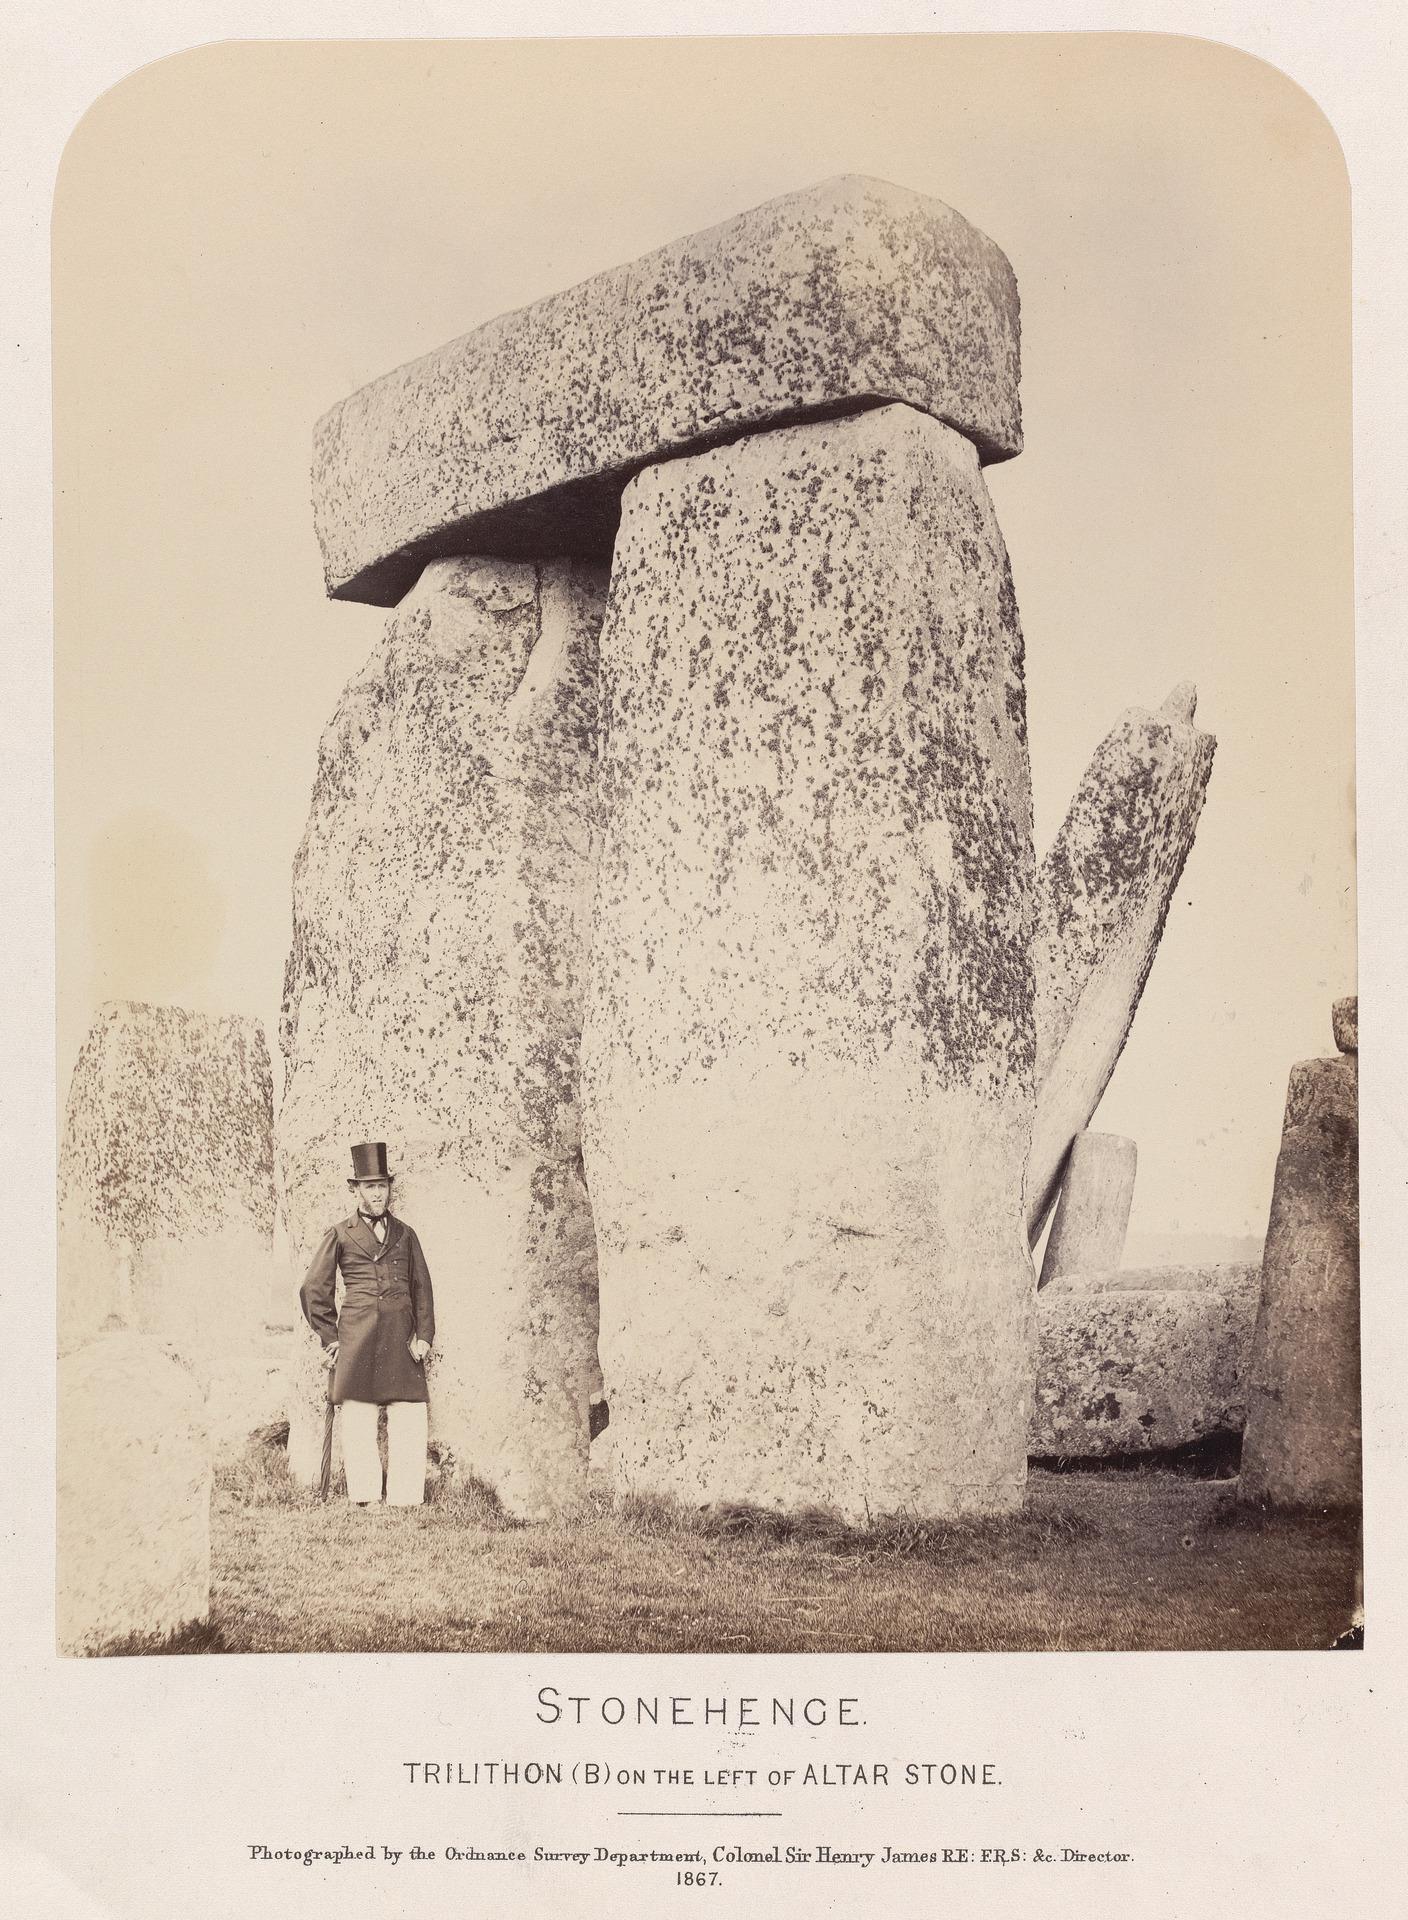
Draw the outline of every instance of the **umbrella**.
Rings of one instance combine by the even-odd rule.
[[[333,1397],[334,1365],[327,1368],[327,1393],[323,1432],[320,1480],[320,1497],[325,1502],[329,1497],[331,1482],[332,1449],[334,1425],[336,1409]]]

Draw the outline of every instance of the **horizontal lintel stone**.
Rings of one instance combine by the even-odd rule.
[[[610,557],[623,486],[641,467],[758,431],[901,401],[940,420],[971,440],[985,463],[1020,453],[1018,292],[1010,264],[992,241],[941,202],[878,180],[845,175],[773,201],[494,321],[358,390],[321,418],[315,433],[312,501],[330,597],[395,605],[430,560],[468,551],[512,557]]]

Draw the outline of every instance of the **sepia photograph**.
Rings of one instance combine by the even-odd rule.
[[[58,1163],[56,1632],[60,1655],[1358,1652],[1363,1647],[1350,186],[1330,122],[1293,80],[1236,49],[1170,35],[1082,34],[647,40],[225,41],[144,66],[94,102],[67,144],[53,216]]]

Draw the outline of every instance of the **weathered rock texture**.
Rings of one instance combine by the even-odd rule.
[[[262,1403],[247,1410],[236,1383],[263,1354],[273,1235],[272,1094],[268,1048],[258,1022],[130,1002],[102,1006],[80,1053],[70,1086],[59,1163],[59,1342],[65,1352],[109,1326],[156,1334],[189,1361],[212,1402],[206,1413],[219,1439],[239,1439],[268,1415]]]
[[[1137,1143],[1120,1136],[1085,1131],[1077,1135],[1068,1154],[1055,1213],[1044,1254],[1040,1284],[1044,1287],[1065,1273],[1117,1269],[1122,1258],[1133,1196],[1137,1166]]]
[[[1357,1055],[1299,1063],[1292,1069],[1264,1257],[1264,1279],[1250,1368],[1247,1427],[1239,1492],[1245,1500],[1285,1506],[1354,1504],[1361,1498],[1361,1464]]]
[[[512,1512],[539,1515],[570,1499],[586,1475],[588,1397],[595,1385],[595,1250],[579,1150],[577,1077],[582,979],[593,850],[597,643],[606,581],[586,564],[459,560],[433,563],[389,622],[384,642],[348,687],[323,738],[308,828],[294,868],[294,925],[281,1038],[288,1069],[278,1140],[290,1245],[300,1272],[326,1225],[351,1210],[345,1184],[353,1140],[386,1139],[396,1181],[392,1204],[417,1230],[433,1275],[438,1329],[430,1380],[432,1431],[460,1465],[491,1482]],[[291,1469],[305,1479],[317,1469],[325,1379],[312,1338],[299,1334],[291,1412]]]
[[[1034,968],[1036,985],[1037,1103],[1026,1193],[1029,1229],[1034,1239],[1048,1214],[1071,1141],[1089,1122],[1119,1059],[1149,974],[1173,895],[1193,840],[1211,769],[1216,740],[1194,727],[1195,691],[1187,685],[1176,688],[1156,714],[1129,710],[1097,749],[1038,877]]]
[[[69,1654],[95,1654],[130,1636],[157,1641],[209,1616],[211,1453],[201,1389],[192,1372],[159,1341],[130,1331],[105,1334],[60,1358],[58,1380],[57,1609],[59,1650]]]
[[[1174,1291],[1190,1290],[1231,1292],[1249,1297],[1254,1315],[1261,1282],[1261,1266],[1257,1263],[1240,1262],[1200,1265],[1165,1265],[1150,1267],[1065,1272],[1049,1284],[1059,1290],[1129,1291],[1133,1290]]]
[[[764,435],[641,473],[626,490],[601,655],[603,833],[584,1046],[584,1138],[601,1261],[601,1349],[617,1485],[668,1490],[692,1501],[821,1502],[853,1517],[889,1510],[1000,1510],[1019,1502],[1024,1476],[1033,1284],[1021,1209],[1032,1099],[1031,837],[1021,638],[1005,552],[971,442],[923,413],[896,407]]]
[[[427,560],[453,553],[610,557],[622,485],[642,465],[747,431],[886,401],[905,401],[965,433],[989,461],[1020,451],[1017,290],[1011,267],[992,242],[943,204],[877,180],[844,176],[777,200],[506,316],[362,388],[320,421],[315,444],[314,508],[330,595],[388,605],[402,598]]]
[[[1246,1419],[1246,1374],[1258,1293],[1255,1270],[1212,1269],[1228,1277],[1218,1284],[1169,1286],[1125,1285],[1146,1275],[1066,1276],[1042,1290],[1037,1305],[1038,1352],[1037,1382],[1028,1446],[1033,1456],[1104,1457],[1182,1446],[1218,1433],[1239,1433]]]
[[[1335,1001],[1332,1013],[1333,1034],[1337,1049],[1344,1054],[1358,1055],[1358,1033],[1357,996]]]

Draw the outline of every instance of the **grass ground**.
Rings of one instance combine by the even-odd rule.
[[[589,1498],[569,1521],[530,1527],[509,1522],[473,1484],[416,1509],[351,1509],[342,1498],[323,1505],[289,1485],[279,1449],[257,1445],[221,1473],[213,1509],[212,1623],[179,1651],[816,1651],[1328,1648],[1351,1624],[1359,1532],[1351,1515],[1262,1515],[1237,1508],[1234,1483],[1161,1472],[1078,1474],[1033,1472],[1026,1512],[1010,1520],[922,1526],[895,1522],[858,1533],[813,1514],[788,1523],[741,1510],[695,1513],[654,1501]]]

